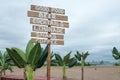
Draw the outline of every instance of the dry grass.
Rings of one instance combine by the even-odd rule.
[[[84,80],[120,80],[120,66],[103,66],[95,67],[91,66],[89,67],[85,67],[84,70],[85,71],[84,74]],[[81,67],[74,67],[72,68],[68,68],[67,71],[67,77],[70,78],[74,78],[76,80],[81,80]],[[51,67],[51,77],[57,77],[62,78],[62,67]],[[34,75],[37,76],[46,76],[47,71],[46,67],[43,67],[35,71]],[[12,73],[11,74],[8,70],[7,72],[8,76],[9,74],[12,75],[23,75],[23,69],[20,69],[16,67],[13,67],[14,72]]]

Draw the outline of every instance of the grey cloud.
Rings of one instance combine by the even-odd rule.
[[[117,46],[119,49],[119,44],[120,44],[119,40],[120,34],[119,36],[120,28],[120,22],[119,24],[120,18],[120,6],[119,8],[120,1],[118,0],[91,0],[93,1],[87,0],[82,1],[76,0],[77,1],[59,0],[58,1],[54,0],[53,1],[49,0],[40,1],[36,0],[32,1],[33,0],[25,1],[12,1],[8,3],[8,1],[7,0],[1,1],[0,6],[2,9],[0,12],[1,21],[0,22],[0,45],[4,45],[0,47],[0,50],[3,50],[3,48],[16,46],[21,48],[24,49],[28,40],[30,39],[30,34],[32,26],[32,25],[29,24],[29,19],[27,16],[27,11],[30,10],[30,5],[33,4],[47,6],[57,7],[66,9],[66,14],[69,18],[70,28],[67,28],[65,32],[65,40],[64,38],[65,45],[63,46],[56,45],[52,45],[52,50],[56,52],[60,53],[63,55],[70,51],[71,50],[73,51],[73,55],[75,54],[76,50],[83,51],[90,51],[91,55],[92,55],[89,59],[94,55],[95,58],[101,58],[105,56],[109,56],[106,58],[109,59],[113,60],[110,52],[113,46]],[[103,54],[106,53],[105,55]]]

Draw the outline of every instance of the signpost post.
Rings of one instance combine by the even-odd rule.
[[[47,65],[47,80],[50,80],[50,60],[51,62],[50,58],[51,46],[52,44],[59,45],[64,45],[64,40],[65,28],[69,28],[69,23],[67,22],[68,20],[68,16],[65,15],[65,11],[64,9],[56,8],[41,6],[35,5],[31,5],[31,11],[28,11],[28,17],[32,17],[30,19],[30,24],[35,24],[31,27],[33,28],[31,34],[31,38],[32,36],[31,40],[34,42],[38,42],[37,41],[42,44],[47,44],[48,46],[48,50]]]

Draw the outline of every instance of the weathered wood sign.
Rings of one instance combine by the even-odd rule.
[[[28,16],[31,17],[43,18],[48,19],[57,20],[68,21],[68,16],[60,15],[54,14],[56,13],[51,14],[42,12],[38,12],[28,11]]]
[[[64,35],[55,34],[51,34],[43,33],[31,32],[31,37],[36,37],[45,38],[58,39],[64,39]]]
[[[51,44],[63,45],[64,41],[63,39],[64,39],[65,30],[64,28],[68,28],[69,27],[69,23],[67,22],[68,20],[68,16],[64,15],[65,14],[65,10],[63,9],[48,7],[33,5],[31,5],[31,10],[33,11],[28,11],[28,16],[33,18],[30,18],[30,22],[31,24],[35,24],[32,28],[33,32],[31,32],[31,37],[35,39],[36,38],[34,37],[39,38],[39,41],[42,45],[42,43],[44,44],[47,43],[45,44],[49,43],[44,40],[43,42],[43,37],[45,39],[49,38],[51,40]],[[55,43],[54,39],[58,39]],[[59,41],[63,40],[62,41],[62,42]],[[49,32],[50,34],[47,33]],[[42,40],[40,39],[41,38],[42,38]],[[35,41],[37,40],[33,40]],[[52,34],[53,33],[55,34]]]
[[[30,18],[30,23],[33,24],[46,25],[55,26],[59,27],[63,27],[68,28],[69,27],[69,23],[68,22],[64,22],[58,21],[48,20],[36,18]]]
[[[52,13],[61,14],[65,14],[65,10],[63,9],[55,8],[42,6],[35,5],[31,5],[31,10],[36,11],[45,12],[50,13],[48,12]]]
[[[38,32],[49,32],[54,33],[65,34],[65,29],[61,28],[51,27],[45,26],[39,25],[41,26],[33,25],[33,29],[31,30]]]
[[[64,45],[64,40],[65,28],[69,28],[69,23],[67,22],[68,20],[68,16],[65,15],[65,11],[64,9],[49,7],[35,5],[31,5],[31,9],[32,10],[28,11],[28,17],[32,17],[30,19],[30,24],[35,24],[32,26],[31,39],[34,42],[38,42],[42,44],[47,44],[48,46],[48,50],[47,65],[47,80],[50,80],[50,55],[51,51],[50,50],[50,46],[51,44],[58,45]]]
[[[51,43],[49,44],[60,45],[64,45],[64,41],[62,40],[55,40],[43,39],[32,38],[33,43],[34,42],[38,42],[42,44],[48,44]]]
[[[33,41],[38,41],[37,40],[42,44],[48,44],[48,40],[50,40],[50,44],[63,45],[64,45],[64,40],[65,28],[69,28],[68,18],[69,17],[65,15],[65,11],[64,9],[49,7],[35,5],[31,5],[31,11],[30,9],[27,13],[28,17],[32,17],[30,19],[30,24],[35,24],[32,26],[32,30],[31,35]],[[34,40],[33,39],[34,37]]]

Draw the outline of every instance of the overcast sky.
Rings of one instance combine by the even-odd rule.
[[[62,54],[60,55],[64,55],[70,51],[73,51],[73,55],[75,54],[77,50],[81,52],[84,52],[89,51],[90,55],[87,60],[101,61],[102,60],[109,61],[113,61],[112,52],[111,54],[112,49],[115,45],[120,51],[120,0],[72,0],[10,0],[12,1],[6,0],[0,0],[0,19],[1,17],[0,24],[0,50],[5,52],[5,48],[17,47],[23,49],[25,49],[27,43],[30,38],[30,33],[32,30],[32,26],[29,21],[30,17],[27,17],[27,11],[30,10],[30,6],[31,4],[45,6],[59,8],[65,9],[65,13],[69,18],[69,22],[70,26],[65,31],[64,45],[63,46],[59,45],[52,45],[51,47],[53,51]],[[41,45],[44,46],[46,45]]]

